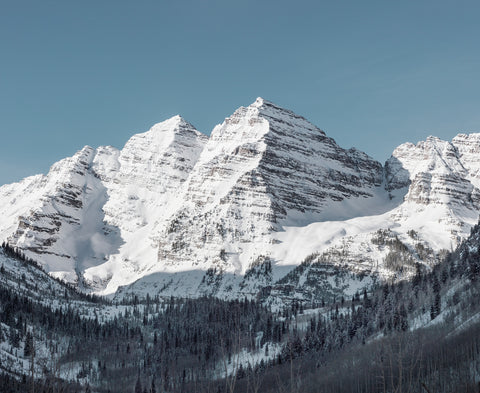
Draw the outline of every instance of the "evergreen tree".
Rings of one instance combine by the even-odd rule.
[[[134,393],[142,393],[142,386],[140,378],[140,374],[138,374],[137,381],[136,381]]]
[[[152,379],[151,383],[150,392],[148,393],[157,393],[156,390],[155,381],[153,376]]]

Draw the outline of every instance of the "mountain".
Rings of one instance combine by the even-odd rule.
[[[212,294],[219,290],[231,291],[231,286],[242,285],[237,278],[269,256],[274,248],[283,249],[292,245],[278,240],[276,236],[286,225],[303,226],[320,219],[329,202],[355,198],[372,199],[382,183],[382,166],[365,154],[353,149],[345,151],[322,131],[301,117],[262,99],[258,100],[247,108],[240,108],[230,117],[214,129],[198,161],[185,184],[181,205],[168,221],[159,237],[158,262],[153,269],[160,269],[167,273],[197,269],[202,271],[214,268],[215,283],[223,275],[222,286],[209,285],[203,290]],[[164,281],[176,292],[177,282],[188,295],[193,295],[197,290],[198,282],[193,282],[190,288],[186,288],[184,278],[170,275]],[[294,257],[281,260],[282,264],[294,264],[298,261]]]
[[[180,117],[176,116],[153,127],[146,133],[134,135],[121,151],[109,146],[95,149],[87,146],[73,156],[54,164],[47,175],[40,175],[28,178],[17,184],[7,185],[0,188],[1,212],[3,218],[0,225],[1,238],[41,264],[53,275],[77,284],[86,290],[94,290],[102,285],[83,273],[91,267],[103,265],[108,277],[110,267],[105,265],[106,260],[115,262],[115,256],[120,255],[126,260],[133,254],[151,250],[149,237],[164,213],[167,205],[194,165],[204,145],[206,138]],[[135,270],[135,262],[127,266]],[[116,270],[128,274],[121,267]]]
[[[194,299],[149,297],[121,303],[83,294],[46,274],[37,265],[5,244],[0,249],[0,390],[9,392],[42,391],[51,393],[60,391],[123,392],[142,391],[141,387],[155,386],[163,391],[179,392],[192,391],[204,392],[221,391],[226,387],[236,392],[263,391],[289,391],[295,382],[299,391],[314,392],[350,391],[361,393],[389,390],[416,392],[428,391],[452,392],[460,385],[473,392],[478,384],[480,322],[480,306],[476,300],[480,293],[479,266],[480,224],[472,228],[470,237],[430,270],[418,264],[412,280],[385,284],[346,299],[318,304],[298,301],[274,312],[260,302],[243,298],[229,301],[208,297]]]
[[[436,265],[447,250],[452,251],[469,235],[471,227],[477,223],[479,217],[478,188],[478,161],[475,154],[479,147],[480,134],[463,135],[459,134],[450,142],[431,137],[416,144],[406,143],[396,148],[384,168],[384,190],[395,203],[381,213],[382,206],[378,206],[379,214],[368,214],[345,220],[334,220],[314,223],[304,228],[294,230],[302,245],[312,253],[306,260],[275,284],[267,295],[269,302],[278,302],[279,297],[321,300],[349,296],[379,280],[400,280],[414,275],[416,262],[430,267]]]
[[[0,187],[0,241],[5,241],[39,263],[52,275],[71,282],[84,291],[118,296],[154,294],[181,296],[213,295],[224,298],[259,296],[272,303],[291,298],[315,300],[353,294],[379,280],[404,278],[413,274],[415,263],[435,265],[443,251],[455,248],[478,220],[480,176],[480,134],[458,135],[450,142],[431,137],[415,145],[407,143],[398,147],[384,166],[359,150],[341,148],[321,130],[302,117],[260,98],[248,107],[241,107],[213,130],[209,138],[178,116],[153,126],[147,133],[134,135],[121,151],[112,147],[84,148],[73,156],[54,164],[48,174],[29,177],[18,183]]]

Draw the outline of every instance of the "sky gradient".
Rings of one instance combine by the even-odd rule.
[[[50,165],[86,146],[112,145],[121,148],[132,134],[148,130],[153,124],[179,114],[206,134],[239,106],[249,105],[259,96],[295,111],[322,129],[343,147],[357,147],[383,163],[396,146],[407,141],[416,143],[431,134],[449,140],[459,132],[480,132],[480,3],[476,1],[341,1],[212,1],[208,0],[156,1],[8,1],[2,1],[0,19],[0,185],[34,174],[47,172]]]

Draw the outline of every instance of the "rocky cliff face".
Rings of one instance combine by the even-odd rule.
[[[478,197],[478,170],[480,162],[477,155],[480,148],[480,134],[459,134],[450,142],[431,137],[416,144],[406,143],[396,148],[385,166],[385,189],[395,203],[386,209],[379,207],[378,214],[359,215],[343,221],[318,222],[298,231],[299,235],[308,239],[304,244],[316,242],[317,246],[310,249],[303,262],[284,277],[273,284],[265,296],[268,301],[274,303],[280,298],[321,300],[340,296],[338,289],[342,288],[342,293],[349,296],[378,279],[404,279],[413,274],[416,263],[431,265],[436,264],[445,250],[452,250],[469,235],[470,229],[478,220],[480,207]],[[328,241],[320,240],[326,236]]]
[[[18,247],[28,256],[40,262],[53,274],[72,282],[76,282],[87,290],[103,288],[116,272],[122,272],[123,268],[109,264],[111,257],[121,255],[118,265],[127,262],[131,254],[153,251],[151,236],[158,221],[166,211],[166,205],[186,178],[196,161],[207,138],[180,117],[176,116],[153,127],[146,133],[134,135],[121,151],[109,146],[96,149],[87,146],[73,156],[54,164],[47,175],[29,178],[17,184],[0,187],[0,198],[5,201],[4,210],[6,219],[2,224],[2,239]],[[133,264],[132,269],[136,269],[138,264]]]
[[[468,134],[460,134],[453,138],[452,143],[457,149],[460,161],[468,173],[468,179],[477,189],[480,188],[480,133]]]
[[[72,157],[54,164],[48,174],[30,177],[16,184],[0,186],[0,240],[11,243],[42,264],[53,274],[75,283],[84,290],[107,294],[126,296],[131,292],[183,296],[213,295],[225,297],[260,296],[274,303],[277,296],[314,298],[342,292],[348,294],[383,278],[402,278],[408,276],[416,262],[431,264],[436,262],[441,249],[450,249],[468,234],[469,228],[477,221],[480,204],[480,134],[459,135],[449,142],[432,137],[415,145],[407,143],[397,147],[385,167],[357,149],[342,149],[321,130],[292,112],[260,98],[249,106],[240,108],[212,131],[209,139],[179,116],[156,125],[146,133],[134,135],[121,151],[112,147],[84,148]]]
[[[208,142],[186,183],[183,203],[170,219],[159,241],[159,261],[163,266],[184,269],[193,265],[206,270],[213,265],[220,270],[234,274],[243,274],[260,257],[267,253],[266,247],[274,242],[273,233],[282,230],[283,224],[307,225],[320,216],[328,202],[360,197],[369,198],[373,196],[374,189],[382,184],[383,172],[381,164],[359,151],[342,149],[322,131],[301,117],[262,99],[258,99],[251,106],[238,109],[234,114],[214,129]]]
[[[81,216],[83,212],[90,209],[92,205],[96,204],[99,196],[97,191],[102,188],[99,182],[91,176],[89,169],[95,155],[95,150],[87,146],[73,156],[57,163],[52,166],[48,175],[36,177],[30,188],[29,192],[19,195],[13,200],[9,201],[11,206],[15,207],[18,202],[26,207],[22,213],[16,217],[17,221],[15,225],[9,228],[11,232],[7,238],[8,242],[20,248],[29,256],[39,259],[53,271],[61,272],[61,276],[71,281],[75,280],[76,258],[77,254],[76,245],[70,239],[76,236],[82,224]],[[9,187],[2,187],[1,194],[5,195]],[[88,235],[94,237],[95,232]]]
[[[476,177],[478,169],[478,161],[475,156],[475,151],[478,146],[478,138],[463,136],[459,135],[451,142],[441,140],[435,137],[430,137],[426,140],[415,145],[409,143],[399,146],[387,163],[388,173],[387,177],[389,181],[388,185],[389,189],[393,189],[410,185],[405,201],[417,203],[423,205],[437,204],[454,205],[460,205],[470,209],[479,209],[478,190],[470,180]]]

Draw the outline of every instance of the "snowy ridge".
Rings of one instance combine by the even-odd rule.
[[[111,147],[100,147],[96,149],[87,146],[72,157],[54,164],[47,175],[28,178],[19,183],[0,187],[0,193],[4,208],[4,219],[1,224],[2,240],[18,247],[28,256],[39,262],[53,275],[77,283],[86,290],[103,287],[106,274],[109,280],[112,275],[109,265],[100,268],[102,278],[86,272],[109,261],[111,257],[120,254],[120,248],[130,241],[136,250],[142,250],[142,244],[151,249],[148,239],[159,217],[165,212],[162,208],[193,166],[206,138],[180,117],[180,115],[154,126],[149,132],[133,136],[121,151]],[[128,258],[131,248],[127,248],[123,259]]]
[[[169,204],[174,204],[180,187],[195,164],[207,138],[178,115],[166,121],[158,124],[147,132],[133,136],[119,154],[116,163],[118,169],[110,177],[104,172],[108,198],[103,208],[106,222],[118,229],[121,238],[117,252],[110,254],[107,263],[87,269],[84,275],[89,284],[98,289],[103,289],[106,283],[115,290],[117,286],[139,278],[145,270],[147,263],[156,259],[156,242],[157,228],[170,213]]]
[[[223,123],[215,128],[197,163],[185,184],[186,189],[184,203],[171,218],[160,238],[159,247],[160,269],[155,271],[172,272],[189,270],[193,267],[204,270],[214,267],[218,273],[233,275],[243,275],[258,259],[268,255],[275,241],[275,233],[282,230],[285,222],[304,225],[319,216],[328,201],[339,201],[353,197],[373,197],[376,188],[381,186],[383,174],[381,165],[364,154],[354,150],[344,150],[323,132],[303,118],[260,98],[247,108],[241,107]]]
[[[365,280],[346,275],[342,280],[346,293],[369,285],[378,278],[400,279],[409,275],[414,262],[435,264],[441,249],[453,249],[469,232],[478,219],[480,175],[480,134],[458,135],[450,142],[431,137],[415,145],[408,142],[398,147],[384,166],[358,150],[341,148],[321,130],[302,117],[259,97],[252,105],[240,108],[214,129],[209,139],[179,116],[155,125],[147,132],[133,136],[121,150],[112,147],[84,148],[73,156],[54,164],[48,174],[29,177],[18,183],[0,187],[0,241],[7,241],[41,264],[52,274],[77,284],[82,290],[111,295],[125,296],[132,292],[181,296],[215,295],[220,297],[255,296],[266,288],[285,292],[285,285],[295,288],[291,296],[310,294],[319,281],[332,288],[336,285],[320,265],[337,266],[355,275],[367,275],[373,278]],[[411,262],[399,268],[400,257]]]

